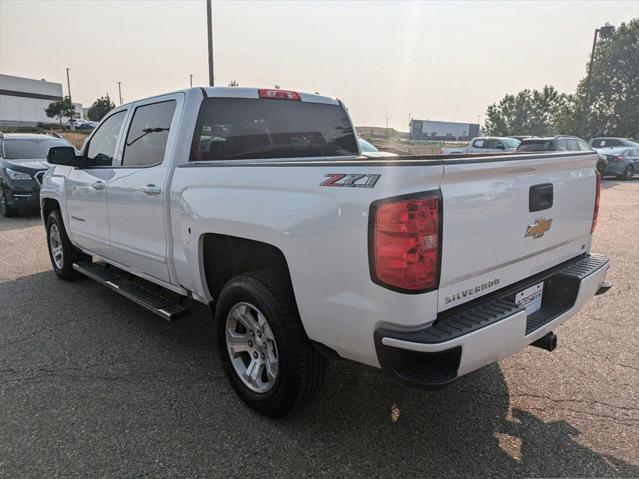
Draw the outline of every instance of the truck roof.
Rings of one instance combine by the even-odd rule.
[[[339,105],[340,101],[336,98],[322,95],[315,93],[310,93],[293,90],[282,90],[271,88],[245,87],[239,87],[206,86],[202,87],[195,87],[177,90],[134,100],[117,108],[120,108],[142,100],[146,100],[175,93],[189,93],[193,91],[203,92],[207,98],[237,98],[260,99],[259,90],[269,90],[285,92],[294,91],[298,94],[303,102],[308,102],[328,104]]]

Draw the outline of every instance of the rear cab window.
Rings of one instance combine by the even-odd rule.
[[[339,105],[289,100],[233,98],[207,98],[202,102],[192,142],[190,161],[211,161],[247,159],[359,156],[359,152],[354,130],[343,107]]]

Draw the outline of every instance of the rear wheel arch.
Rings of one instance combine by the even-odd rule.
[[[202,243],[202,254],[205,284],[212,298],[216,301],[225,284],[231,279],[239,275],[259,271],[267,271],[276,278],[278,282],[286,284],[290,289],[291,294],[293,294],[290,272],[284,253],[277,247],[271,244],[255,240],[223,234],[208,233],[203,236]]]

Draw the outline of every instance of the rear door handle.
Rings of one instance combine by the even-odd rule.
[[[162,192],[160,187],[153,184],[149,184],[142,187],[142,190],[145,194],[150,195],[158,195]]]
[[[104,183],[101,181],[97,181],[93,183],[92,186],[95,190],[103,190],[105,187],[105,183]]]

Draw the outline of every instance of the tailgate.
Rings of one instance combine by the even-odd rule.
[[[495,158],[446,160],[441,187],[443,202],[443,237],[438,311],[449,309],[526,278],[589,250],[590,234],[594,209],[596,182],[595,163],[598,155],[579,153],[562,153],[542,155],[517,155]],[[547,205],[548,191],[552,189],[552,207]]]

